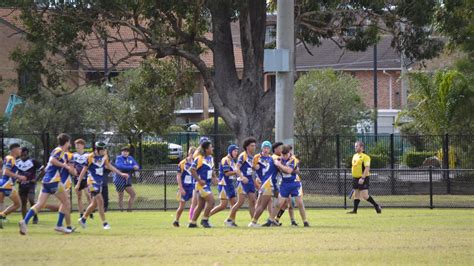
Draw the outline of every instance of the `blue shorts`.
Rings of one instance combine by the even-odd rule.
[[[12,193],[13,190],[12,189],[8,189],[0,188],[0,192],[1,192],[3,193],[5,197],[10,197]]]
[[[240,181],[238,181],[237,186],[237,191],[239,194],[243,194],[254,193],[256,192],[255,184],[249,179],[249,182],[246,184]]]
[[[301,196],[301,183],[299,182],[293,182],[291,183],[282,183],[280,187],[280,196],[284,198],[288,198],[290,196],[294,197]]]
[[[127,178],[120,177],[122,176],[118,177],[114,176],[113,182],[116,188],[117,193],[118,192],[122,192],[124,191],[126,187],[132,187],[131,178],[125,179]]]
[[[194,188],[193,186],[189,187],[183,187],[186,193],[185,195],[181,195],[181,194],[178,189],[177,195],[177,199],[178,201],[182,201],[186,202],[192,199]]]
[[[219,198],[223,200],[226,200],[237,197],[236,196],[236,192],[234,187],[233,184],[229,184],[227,185],[218,185]]]
[[[93,183],[88,185],[89,193],[90,191],[91,196],[95,196],[102,193],[102,184],[101,182],[99,183]]]
[[[60,182],[53,182],[51,183],[42,183],[42,188],[41,192],[43,193],[47,193],[53,195],[65,188],[62,186],[60,186]]]

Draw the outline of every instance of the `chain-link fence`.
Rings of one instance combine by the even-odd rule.
[[[372,158],[372,168],[409,169],[432,166],[436,168],[447,169],[474,169],[474,135],[419,135],[413,136],[392,134],[378,135],[365,134],[348,136],[333,135],[323,136],[295,136],[294,152],[300,160],[302,167],[311,168],[339,168],[350,167],[351,158],[354,152],[354,142],[360,140],[364,142],[366,151]],[[130,146],[132,154],[143,168],[153,169],[165,164],[175,164],[184,157],[190,146],[199,146],[199,140],[203,135],[193,132],[174,133],[162,136],[158,136],[147,134],[139,134],[135,136],[129,136],[109,132],[99,134],[70,134],[74,140],[81,138],[85,140],[90,150],[96,141],[101,141],[107,144],[110,156],[113,160],[123,146]],[[28,147],[35,158],[46,163],[50,152],[55,146],[55,134],[44,133],[40,134],[7,134],[1,133],[0,140],[2,144],[2,157],[7,153],[9,144],[16,142]],[[237,143],[237,139],[233,135],[217,134],[218,135],[208,134],[215,147],[215,159],[225,156],[228,145]]]
[[[387,169],[372,170],[370,178],[370,194],[384,207],[419,208],[474,208],[474,169],[456,170],[445,170],[428,168],[415,170]],[[350,169],[302,169],[300,174],[302,179],[303,193],[303,199],[307,208],[352,208],[352,200],[348,198],[352,188],[352,179]],[[175,167],[165,167],[160,169],[150,170],[142,170],[133,175],[133,187],[137,195],[133,210],[172,210],[178,207],[176,171]],[[109,210],[119,210],[118,197],[111,177],[109,177]],[[75,193],[71,192],[73,208],[77,210],[76,198]],[[217,200],[217,187],[213,186],[212,189]],[[124,203],[125,209],[127,197],[125,195]],[[364,203],[362,205],[370,206]]]

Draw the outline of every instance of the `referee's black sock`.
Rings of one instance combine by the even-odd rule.
[[[278,215],[277,213],[277,218],[280,219],[284,213],[286,211],[284,210],[279,210]]]
[[[379,205],[375,202],[375,201],[370,195],[369,198],[366,200],[369,202],[375,207]]]
[[[360,202],[360,199],[355,199],[354,202],[354,207],[353,211],[356,212],[357,212],[358,207]]]

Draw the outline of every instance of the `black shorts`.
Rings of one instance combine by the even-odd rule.
[[[31,183],[21,184],[20,182],[19,187],[19,193],[20,195],[24,195],[33,194],[34,195],[36,191],[36,183]]]
[[[81,182],[79,187],[79,191],[81,191],[86,188],[88,187],[87,182],[86,178],[85,180],[84,178]],[[77,185],[78,179],[76,178],[74,178],[74,185]]]
[[[358,183],[360,178],[353,178],[353,189],[363,190],[367,190],[369,187],[369,177],[366,177],[362,185]]]

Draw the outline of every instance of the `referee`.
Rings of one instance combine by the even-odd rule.
[[[352,165],[353,187],[354,207],[352,211],[348,212],[348,214],[357,214],[358,207],[360,202],[361,198],[371,203],[374,207],[377,213],[381,213],[382,212],[381,208],[369,194],[368,190],[369,186],[370,157],[364,153],[364,143],[358,140],[355,144],[355,153],[352,159]]]

